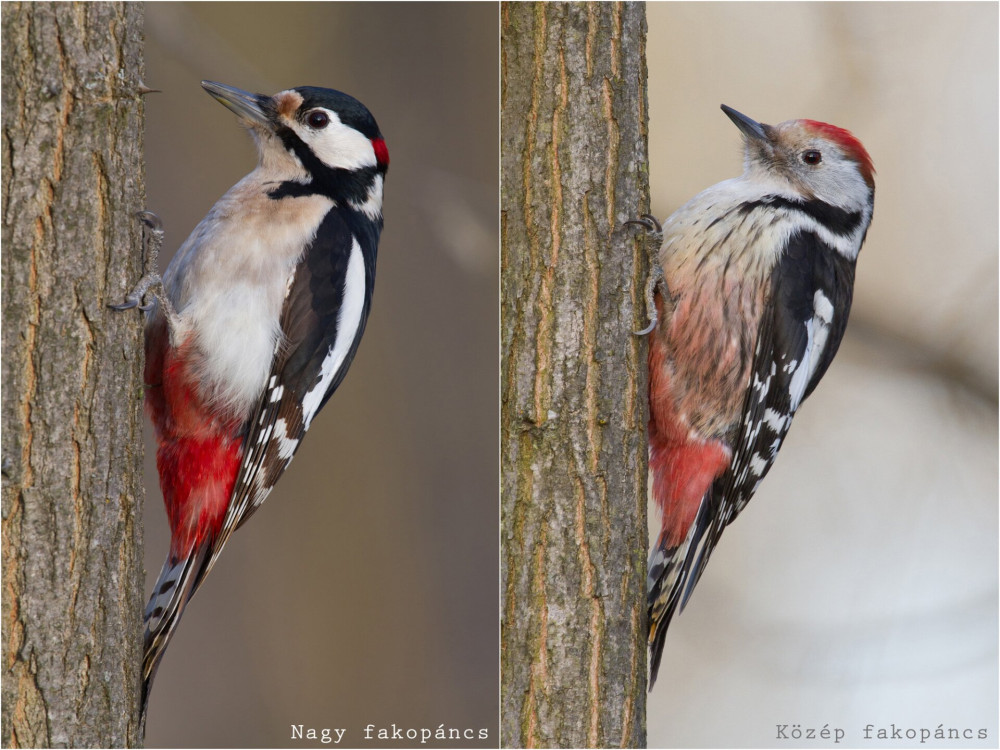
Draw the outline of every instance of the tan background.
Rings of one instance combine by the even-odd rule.
[[[150,4],[146,5],[147,84],[164,92],[147,97],[148,208],[163,217],[169,257],[218,197],[254,165],[255,150],[233,116],[200,89],[203,77],[265,94],[298,85],[331,86],[355,95],[372,110],[386,138],[391,158],[373,309],[364,341],[346,379],[314,424],[288,472],[258,514],[233,539],[187,613],[162,664],[152,695],[147,737],[149,746],[320,746],[320,742],[291,741],[291,724],[348,729],[341,746],[376,746],[361,735],[364,727],[489,729],[489,740],[450,743],[496,745],[498,615],[497,404],[497,6],[493,4]],[[169,539],[150,448],[146,507],[147,591],[160,568]]]
[[[728,529],[686,611],[671,627],[658,683],[649,703],[650,747],[833,747],[832,740],[778,740],[777,724],[846,730],[841,746],[879,746],[863,736],[867,723],[879,727],[988,730],[988,740],[961,741],[961,747],[997,744],[997,365],[998,359],[997,4],[927,3],[654,3],[648,7],[651,169],[654,214],[665,217],[700,189],[741,172],[740,136],[718,107],[722,102],[766,123],[806,116],[847,127],[862,139],[876,163],[875,219],[859,261],[855,306],[843,348],[821,386],[801,410],[772,472],[744,514]]]

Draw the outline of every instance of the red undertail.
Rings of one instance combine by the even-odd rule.
[[[236,478],[242,454],[238,420],[221,418],[204,403],[189,372],[191,345],[190,339],[175,348],[169,346],[165,323],[161,317],[147,337],[146,372],[146,408],[155,427],[157,442],[157,464],[161,488],[172,533],[170,555],[176,559],[184,558],[198,545],[215,537],[220,531]]]

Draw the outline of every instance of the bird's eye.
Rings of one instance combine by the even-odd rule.
[[[804,163],[808,165],[818,165],[822,160],[822,155],[820,151],[816,150],[808,150],[802,153],[801,158]]]
[[[329,123],[330,119],[328,115],[321,110],[314,110],[307,115],[307,124],[312,128],[317,130],[325,128]]]

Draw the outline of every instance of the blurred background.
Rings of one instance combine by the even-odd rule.
[[[650,3],[648,49],[653,213],[663,218],[701,189],[741,171],[740,136],[718,107],[722,102],[766,123],[806,116],[850,128],[866,145],[878,169],[875,219],[861,255],[852,321],[837,361],[799,414],[778,461],[752,503],[726,533],[686,611],[670,627],[660,678],[648,704],[650,747],[774,746],[777,725],[842,728],[846,745],[883,745],[864,736],[865,727],[973,730],[962,746],[997,744],[998,17],[996,4]],[[366,335],[349,375],[313,425],[292,466],[258,514],[233,539],[185,616],[157,675],[147,725],[148,746],[295,746],[290,725],[347,729],[342,746],[414,745],[365,740],[364,727],[488,729],[488,739],[437,744],[496,746],[498,634],[497,379],[497,5],[492,3],[266,4],[152,3],[146,7],[147,84],[164,92],[146,97],[147,207],[162,216],[167,232],[163,265],[216,199],[254,165],[254,149],[234,117],[199,88],[204,78],[267,94],[302,84],[338,87],[369,106],[386,137],[391,157],[375,300]],[[146,564],[150,588],[167,550],[168,536],[150,445],[147,451]]]
[[[767,124],[803,117],[847,127],[863,141],[877,169],[874,221],[859,260],[855,301],[844,345],[824,381],[800,411],[772,471],[746,510],[726,532],[685,612],[671,626],[659,679],[649,703],[649,747],[833,747],[832,740],[779,740],[777,724],[846,731],[840,746],[918,746],[918,741],[878,742],[878,729],[973,730],[960,746],[997,747],[998,666],[998,414],[998,5],[991,3],[652,3],[647,7],[652,213],[664,218],[699,190],[742,172],[741,137],[718,105],[727,104]],[[956,738],[922,745],[956,746]]]
[[[150,747],[243,747],[320,746],[321,741],[292,740],[291,725],[346,730],[341,746],[416,746],[414,740],[377,741],[379,729],[474,729],[476,738],[427,745],[497,746],[498,664],[497,328],[498,32],[496,3],[349,3],[151,3],[146,6],[146,84],[163,92],[146,96],[147,207],[162,217],[167,233],[161,267],[218,198],[255,165],[255,149],[235,117],[200,89],[203,78],[266,94],[303,84],[341,89],[364,101],[381,126],[390,154],[374,305],[363,342],[345,381],[314,423],[292,465],[260,511],[233,538],[188,610],[160,668],[151,697],[146,739]],[[147,447],[146,561],[148,593],[163,562],[169,538],[150,440]],[[373,723],[373,742],[362,734]]]

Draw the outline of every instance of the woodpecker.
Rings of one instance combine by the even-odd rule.
[[[742,133],[745,149],[744,174],[705,189],[670,216],[662,227],[649,215],[638,221],[659,237],[658,270],[662,275],[653,298],[648,353],[649,383],[649,468],[654,505],[661,525],[648,564],[650,690],[655,682],[669,622],[686,605],[724,529],[747,504],[774,461],[796,411],[827,370],[843,337],[851,304],[857,258],[873,215],[874,167],[863,145],[847,130],[814,120],[792,120],[775,126],[759,123],[723,104],[723,110]]]
[[[216,203],[175,255],[161,279],[155,273],[155,250],[163,231],[154,215],[143,214],[156,246],[147,261],[147,273],[116,310],[138,307],[149,312],[145,332],[145,405],[155,429],[158,473],[171,531],[170,549],[145,611],[142,711],[143,721],[153,677],[186,606],[211,569],[231,534],[259,508],[290,462],[315,417],[340,384],[358,348],[370,310],[382,216],[383,184],[390,157],[375,119],[357,99],[336,90],[305,86],[266,96],[204,80],[203,89],[238,116],[256,142],[259,164]],[[140,306],[150,288],[155,300]]]

